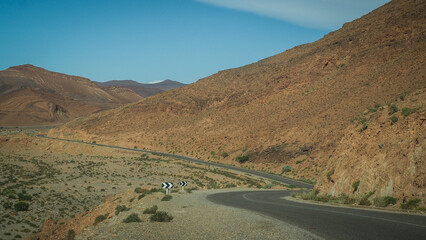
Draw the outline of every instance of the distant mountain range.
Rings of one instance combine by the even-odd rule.
[[[113,86],[111,87],[101,88],[93,82],[86,78],[58,73],[50,71],[28,64],[24,65],[14,66],[0,72],[0,126],[48,125],[62,123],[78,117],[85,116],[100,111],[117,107],[123,104],[134,102],[143,98],[128,88]]]
[[[128,88],[132,90],[138,94],[143,97],[148,97],[156,94],[162,92],[186,86],[187,85],[176,81],[175,81],[167,79],[168,80],[160,81],[162,82],[144,84],[131,80],[113,80],[105,82],[94,82],[99,86],[103,88],[104,87],[109,87],[113,86],[118,87],[123,87]]]

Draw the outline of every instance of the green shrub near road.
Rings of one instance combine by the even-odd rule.
[[[358,181],[353,182],[352,186],[353,188],[353,193],[355,193],[358,189],[360,182],[360,180],[356,180]]]
[[[282,168],[282,173],[286,173],[291,172],[292,168],[291,170],[291,166],[287,165],[283,167]]]
[[[155,205],[150,208],[146,208],[143,212],[143,214],[153,214],[157,212],[158,208],[158,207],[159,206]]]
[[[390,196],[385,196],[383,197],[379,197],[374,199],[374,205],[377,207],[386,207],[391,204],[396,204],[397,200],[397,199]]]
[[[411,199],[404,203],[401,203],[400,207],[403,209],[410,209],[408,210],[416,209],[418,206],[420,202],[420,199]]]
[[[236,161],[240,163],[244,163],[248,161],[249,157],[248,159],[248,156],[244,156],[238,155],[235,159]]]
[[[364,205],[367,206],[371,205],[371,201],[370,203],[369,198],[375,193],[371,191],[370,192],[360,199],[358,204],[360,205]]]
[[[150,217],[150,221],[153,222],[169,222],[175,217],[169,216],[167,212],[161,211],[157,211],[155,214]]]
[[[131,214],[127,217],[128,218],[123,219],[123,223],[139,222],[142,222],[142,220],[140,219],[138,214],[137,213],[133,213]]]

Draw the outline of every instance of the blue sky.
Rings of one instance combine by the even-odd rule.
[[[167,79],[171,79],[186,83],[191,83],[224,69],[239,67],[282,52],[297,45],[314,41],[331,31],[340,28],[342,24],[357,18],[384,4],[388,0],[198,0],[23,0],[0,0],[0,69],[28,63],[53,71],[86,77],[96,81],[132,79],[141,82],[150,82]]]

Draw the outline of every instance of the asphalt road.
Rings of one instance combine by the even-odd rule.
[[[251,210],[286,222],[306,230],[320,237],[327,239],[394,239],[403,240],[414,239],[418,240],[422,239],[426,239],[426,216],[397,213],[385,211],[369,210],[304,203],[283,199],[283,197],[290,196],[292,191],[248,191],[246,192],[229,192],[210,195],[206,198],[215,203]],[[240,222],[244,223],[243,218]]]
[[[263,172],[259,172],[254,170],[247,169],[235,166],[222,164],[220,163],[203,161],[203,160],[192,158],[184,156],[154,151],[148,150],[128,148],[124,147],[109,145],[93,143],[83,142],[82,141],[66,139],[49,137],[45,135],[38,135],[35,136],[45,138],[51,139],[71,142],[91,145],[96,146],[106,147],[124,150],[134,151],[153,154],[155,155],[171,157],[184,160],[195,163],[218,167],[250,174],[252,175],[261,177],[272,180],[289,185],[293,185],[298,187],[311,189],[313,186],[310,184],[275,175]]]

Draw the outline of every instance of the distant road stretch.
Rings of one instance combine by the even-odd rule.
[[[310,204],[283,199],[283,197],[290,196],[292,191],[246,191],[244,192],[230,192],[214,194],[207,196],[208,200],[219,204],[246,209],[273,217],[299,227],[325,239],[337,239],[345,240],[360,239],[358,240],[374,239],[417,240],[426,239],[426,216],[414,215],[384,211],[377,211],[342,207],[338,207],[316,204]],[[282,239],[286,239],[285,235]]]
[[[307,183],[301,182],[287,178],[276,175],[271,174],[243,168],[240,167],[227,165],[219,163],[203,161],[203,160],[192,158],[184,156],[154,151],[148,150],[135,149],[117,146],[101,144],[84,142],[76,140],[73,140],[58,138],[49,137],[45,135],[35,135],[38,137],[71,142],[91,145],[118,149],[125,150],[134,151],[153,154],[162,156],[171,157],[196,163],[201,164],[228,169],[250,174],[272,180],[282,183],[296,186],[301,188],[305,188],[312,189],[313,187],[312,185]]]

